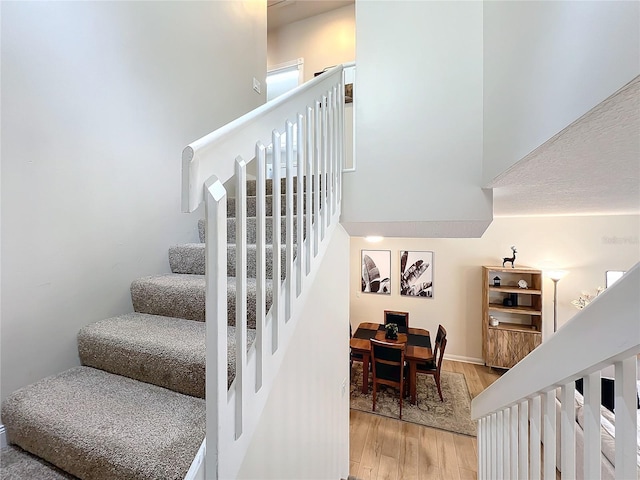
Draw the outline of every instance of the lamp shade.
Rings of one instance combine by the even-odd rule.
[[[563,270],[545,270],[545,275],[554,281],[558,281],[564,277],[568,272],[569,271]]]

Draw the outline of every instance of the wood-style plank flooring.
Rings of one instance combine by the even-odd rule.
[[[431,428],[394,419],[355,410],[350,410],[350,475],[360,480],[416,480],[421,479],[464,480],[477,478],[477,442],[476,438]],[[479,365],[444,360],[442,370],[464,373],[472,398],[477,395],[500,377],[500,371]]]

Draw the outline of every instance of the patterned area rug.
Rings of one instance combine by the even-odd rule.
[[[441,386],[445,402],[440,401],[433,376],[417,374],[417,405],[411,405],[408,398],[403,400],[402,420],[410,422],[472,436],[476,436],[476,424],[471,420],[470,409],[471,399],[466,382],[463,374],[443,371],[441,375]],[[362,363],[354,361],[351,387],[350,408],[389,417],[399,418],[399,402],[397,390],[383,386],[379,386],[376,404],[376,411],[372,412],[372,394],[371,373],[369,377],[369,393],[365,395],[361,392],[362,380]]]

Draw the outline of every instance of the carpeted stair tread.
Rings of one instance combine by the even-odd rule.
[[[205,279],[204,275],[179,274],[165,274],[156,276],[143,277],[133,281],[131,285],[131,294],[135,312],[200,321],[205,321]],[[247,290],[248,328],[255,328],[256,288],[256,278],[247,278]],[[228,277],[227,283],[228,301],[228,325],[235,326],[235,305],[236,283],[235,277]],[[271,306],[272,294],[272,283],[269,279],[266,284],[267,296],[267,309]]]
[[[205,400],[92,368],[81,366],[44,379],[13,393],[3,402],[2,415],[10,442],[76,476],[85,479],[167,479],[183,479],[205,435]]]
[[[78,335],[78,348],[82,364],[173,390],[178,392],[203,398],[205,394],[205,377],[206,353],[205,342],[206,326],[203,322],[139,313],[131,313],[96,322],[82,328]],[[235,354],[236,350],[235,327],[228,327],[228,376],[230,384],[235,376]],[[255,330],[247,329],[248,350],[255,340]]]
[[[201,275],[175,274],[165,274],[156,276],[142,277],[134,280],[131,285],[131,295],[135,312],[200,321],[205,321],[205,277]]]
[[[247,217],[253,217],[257,216],[256,196],[247,196]],[[268,217],[273,215],[273,196],[268,194],[265,198],[265,213]],[[233,197],[229,197],[227,203],[227,217],[235,217],[235,209],[236,199]],[[281,215],[286,215],[286,194],[282,193],[281,196]],[[297,196],[295,193],[293,206],[294,214],[297,214]],[[306,195],[303,200],[303,205],[306,205]]]
[[[257,181],[253,179],[246,181],[247,189],[247,195],[255,196],[257,191]],[[273,190],[273,179],[265,179],[265,186],[266,194],[271,195]],[[281,177],[280,182],[282,192],[286,191],[286,177]],[[297,193],[297,179],[298,178],[294,177],[293,184],[293,191]],[[306,176],[303,182],[303,191],[306,191]]]
[[[178,274],[188,274],[205,275],[205,243],[191,243],[170,247],[169,252],[169,260],[171,271]],[[250,278],[256,278],[257,274],[257,246],[254,244],[247,244],[247,276]],[[233,277],[237,277],[236,268],[236,254],[237,248],[235,244],[231,244],[227,246],[227,275]],[[265,264],[267,277],[272,276],[273,256],[273,245],[266,245],[266,253]],[[281,245],[281,278],[285,279],[286,253],[286,244]],[[296,254],[297,250],[294,244],[294,259]]]
[[[205,324],[197,321],[138,313],[132,313],[98,321],[82,328],[78,335],[78,349],[81,364],[163,387],[188,395],[204,397],[205,355]]]
[[[256,217],[247,217],[247,243],[252,244],[256,243],[257,237]],[[231,243],[235,243],[236,239],[236,221],[235,217],[228,217],[227,222],[227,242]],[[273,243],[273,216],[266,216],[265,239],[266,243]],[[205,220],[201,218],[198,222],[198,227],[199,239],[201,243],[205,243]],[[284,215],[281,219],[281,242],[286,242],[286,218]],[[293,225],[294,229],[294,240],[297,233],[297,215],[294,215]]]
[[[0,451],[0,477],[3,480],[25,480],[29,479],[38,480],[78,480],[77,478],[59,469],[53,465],[29,453],[18,447],[12,446],[8,446]]]

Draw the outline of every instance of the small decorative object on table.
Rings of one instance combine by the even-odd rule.
[[[512,257],[503,257],[503,261],[502,265],[504,268],[505,264],[506,263],[511,263],[512,268],[514,268],[514,263],[516,256],[517,251],[515,246],[511,246],[512,253]]]
[[[390,323],[385,325],[386,333],[385,332],[385,337],[386,339],[397,340],[398,336],[398,325],[394,323]]]
[[[497,276],[493,278],[493,286],[494,286],[498,287],[501,286],[501,280],[499,276]]]

